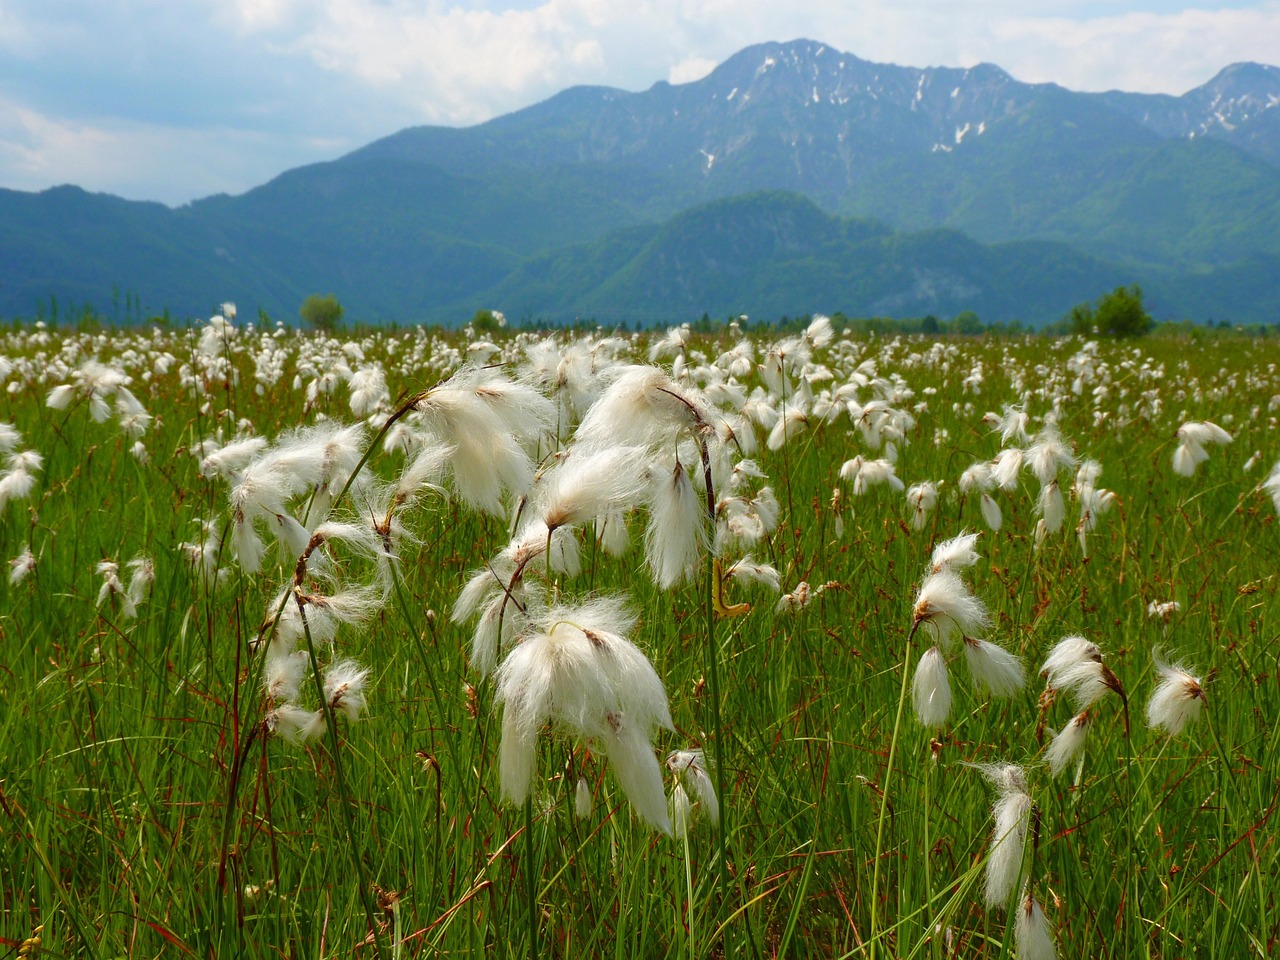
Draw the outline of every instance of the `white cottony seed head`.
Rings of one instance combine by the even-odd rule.
[[[917,595],[913,609],[913,630],[922,625],[928,625],[936,640],[944,643],[956,634],[971,635],[979,633],[990,625],[990,618],[982,601],[972,594],[966,584],[954,570],[945,569],[926,577]]]
[[[920,723],[927,728],[938,727],[945,723],[949,715],[951,704],[951,695],[945,659],[937,646],[932,646],[924,654],[918,663],[913,679],[912,689],[913,705]]]
[[[1083,749],[1091,722],[1090,714],[1086,711],[1078,714],[1054,738],[1045,754],[1052,774],[1055,777],[1061,774]]]
[[[1018,960],[1054,960],[1056,953],[1050,926],[1041,908],[1029,891],[1021,902],[1015,924],[1015,937]]]
[[[1003,909],[1012,893],[1019,878],[1032,806],[1032,801],[1027,789],[1025,774],[1021,767],[1010,764],[978,765],[978,768],[997,789],[997,797],[992,809],[995,826],[987,861],[985,897],[988,908]]]
[[[946,569],[957,570],[974,566],[981,559],[975,547],[980,534],[963,532],[961,534],[938,544],[933,551],[931,558],[931,572],[936,573]]]
[[[1155,660],[1158,683],[1148,704],[1147,712],[1148,724],[1151,728],[1165,731],[1172,735],[1178,735],[1189,722],[1198,717],[1206,699],[1201,680],[1180,664],[1166,664],[1157,654]]]
[[[706,813],[713,826],[719,826],[719,803],[704,753],[700,750],[679,750],[671,753],[666,762],[668,769],[676,778],[678,786],[685,785]]]
[[[1021,661],[1014,655],[995,644],[985,640],[966,637],[964,643],[964,653],[976,685],[988,689],[993,697],[1008,697],[1025,687],[1025,672]]]
[[[655,581],[662,589],[669,589],[692,575],[702,554],[709,544],[707,509],[684,466],[677,460],[673,470],[660,470],[652,483],[650,517],[645,534],[646,557]]]
[[[590,816],[592,809],[592,796],[590,788],[585,778],[579,778],[575,790],[575,815],[580,819],[585,819]]]
[[[984,520],[992,532],[998,532],[1002,525],[1002,514],[998,502],[987,493],[983,493],[981,498],[980,505]]]

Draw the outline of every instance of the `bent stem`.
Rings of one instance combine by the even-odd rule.
[[[876,960],[879,932],[878,928],[879,914],[878,903],[881,859],[883,850],[884,828],[887,810],[889,791],[902,722],[907,693],[912,651],[912,647],[909,642],[903,662],[902,679],[890,749],[884,779],[881,785],[881,803],[878,817],[871,897],[871,927],[869,944],[871,960]]]

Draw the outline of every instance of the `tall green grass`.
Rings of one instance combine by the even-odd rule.
[[[0,410],[46,458],[41,489],[0,517],[4,555],[32,546],[38,567],[0,603],[0,949],[11,953],[40,926],[42,957],[528,955],[527,857],[535,855],[535,914],[542,956],[637,956],[1003,957],[1015,955],[1006,917],[981,907],[983,856],[991,834],[989,786],[966,762],[1027,762],[1040,825],[1033,880],[1064,957],[1270,957],[1280,936],[1275,836],[1280,712],[1275,509],[1254,487],[1280,454],[1270,402],[1280,387],[1271,354],[1255,343],[1163,340],[1100,349],[1112,372],[1108,398],[1073,395],[1065,364],[1079,343],[1033,340],[948,343],[949,355],[929,357],[929,341],[905,341],[880,370],[901,375],[927,405],[899,458],[899,477],[947,481],[928,529],[911,532],[900,493],[844,494],[842,537],[829,504],[841,462],[864,449],[845,421],[812,430],[762,460],[785,511],[766,551],[790,590],[802,579],[828,586],[799,614],[775,614],[771,595],[729,587],[752,611],[715,624],[723,742],[714,743],[703,582],[660,593],[643,574],[638,554],[615,560],[587,546],[584,573],[564,590],[625,591],[643,619],[636,637],[665,681],[677,730],[662,749],[702,745],[722,762],[725,863],[705,818],[683,843],[643,827],[590,745],[544,738],[531,821],[499,799],[493,689],[467,668],[468,632],[446,616],[464,577],[507,542],[504,526],[437,498],[411,517],[422,546],[406,554],[399,591],[365,631],[340,634],[339,645],[374,668],[369,716],[303,748],[265,736],[252,642],[291,563],[269,576],[232,575],[214,590],[183,563],[175,544],[198,536],[197,519],[226,519],[226,485],[201,477],[187,449],[216,423],[247,417],[265,437],[324,413],[343,417],[342,391],[307,412],[289,374],[257,396],[244,355],[239,388],[210,391],[205,413],[169,373],[136,391],[156,417],[142,465],[113,425],[43,407],[50,381],[5,393]],[[980,539],[983,561],[968,579],[993,612],[996,637],[1035,669],[1061,635],[1079,631],[1099,643],[1131,696],[1131,735],[1110,703],[1100,707],[1082,766],[1055,781],[1038,765],[1038,679],[1011,701],[987,701],[955,675],[952,721],[934,738],[902,703],[913,595],[934,542],[983,525],[976,503],[957,494],[959,471],[1000,449],[979,418],[1029,391],[1028,411],[1041,417],[1059,396],[1061,430],[1083,456],[1099,460],[1119,502],[1091,537],[1086,561],[1069,528],[1034,550],[1034,489],[1002,499],[1005,527]],[[1157,646],[1208,676],[1208,714],[1175,739],[1147,730],[1143,714]],[[96,561],[152,555],[158,579],[135,623],[97,599]],[[1171,475],[1172,432],[1184,418],[1222,421],[1236,436],[1189,480]],[[106,360],[125,350],[189,350],[178,334],[80,343]],[[574,817],[574,787],[581,776],[593,790],[591,816]],[[1182,603],[1168,624],[1146,615],[1151,599]],[[5,353],[61,349],[10,335]],[[391,476],[399,460],[375,450],[367,469]],[[986,370],[980,395],[960,384],[977,360]],[[1052,728],[1068,722],[1071,707],[1059,701],[1043,719]],[[1143,417],[1139,392],[1154,391],[1163,411]],[[417,390],[439,375],[426,371],[391,388]],[[1166,372],[1142,379],[1143,354]],[[1249,476],[1240,467],[1254,449],[1263,457]]]

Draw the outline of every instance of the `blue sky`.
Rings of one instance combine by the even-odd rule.
[[[768,40],[813,39],[866,59],[915,66],[997,63],[1021,81],[1054,81],[1073,89],[1184,93],[1233,61],[1253,60],[1280,65],[1280,1],[1180,3],[1175,0],[850,0],[789,4],[773,0],[0,0],[0,187],[34,191],[62,183],[175,205],[217,192],[240,193],[293,166],[330,159],[407,126],[426,123],[467,125],[528,105],[573,84],[590,83],[641,91],[659,80],[693,81],[745,45]]]

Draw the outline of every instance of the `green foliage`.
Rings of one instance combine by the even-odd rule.
[[[1128,287],[1118,287],[1099,298],[1095,304],[1080,304],[1074,307],[1067,318],[1072,332],[1085,336],[1097,335],[1117,339],[1124,339],[1143,336],[1149,333],[1154,325],[1154,321],[1143,305],[1142,290],[1136,285]]]
[[[664,325],[674,317],[750,315],[761,320],[839,310],[850,316],[896,318],[976,313],[991,322],[1042,321],[1061,316],[1084,288],[1097,288],[1116,282],[1120,272],[1058,244],[1037,242],[983,246],[954,231],[932,230],[914,234],[894,233],[882,225],[830,216],[806,199],[783,191],[720,199],[685,212],[656,227],[638,228],[609,237],[607,244],[585,244],[536,257],[485,296],[498,303],[542,302],[545,312],[558,316],[592,316],[605,323],[630,322]],[[1028,290],[1026,275],[1040,277],[1038,288]],[[978,331],[971,318],[965,320],[966,330]]]
[[[340,329],[344,312],[344,308],[333,294],[322,295],[314,294],[307,297],[300,307],[299,314],[303,322],[313,330],[330,333]]]
[[[961,335],[979,335],[986,329],[975,311],[967,310],[962,312],[954,318],[951,325],[954,331]]]
[[[506,320],[504,315],[496,311],[485,309],[475,311],[470,323],[471,327],[478,333],[486,336],[495,334],[506,327]]]

